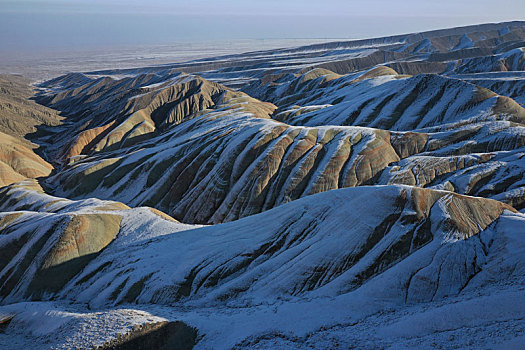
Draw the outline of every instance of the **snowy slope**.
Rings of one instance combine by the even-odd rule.
[[[214,107],[191,116],[183,122],[136,144],[94,152],[91,156],[83,155],[45,182],[60,195],[75,198],[90,196],[120,201],[133,206],[148,205],[164,211],[183,222],[196,223],[216,223],[229,221],[266,210],[305,196],[332,189],[370,184],[395,183],[422,186],[443,186],[447,181],[452,185],[447,188],[465,194],[483,194],[475,183],[482,179],[492,180],[493,190],[486,194],[521,208],[525,203],[522,192],[511,192],[523,182],[523,163],[520,159],[525,143],[525,130],[521,123],[525,111],[513,101],[459,80],[434,76],[395,79],[392,75],[368,78],[366,73],[359,77],[342,77],[329,81],[317,103],[324,103],[338,96],[343,100],[333,106],[329,104],[298,109],[302,112],[279,113],[274,117],[299,126],[291,126],[259,115],[269,112],[266,105],[254,99],[233,97],[223,99]],[[481,167],[502,167],[496,159],[508,157],[508,152],[515,153],[517,158],[501,177],[486,178],[493,172],[483,172]],[[348,115],[358,124],[407,129],[416,124],[427,127],[418,132],[398,132],[353,126],[335,126],[348,122]],[[409,171],[425,164],[424,181]],[[428,113],[421,117],[420,110]]]
[[[330,81],[326,86],[310,89],[306,86],[294,96],[284,89],[283,96],[269,97],[279,106],[292,103],[299,106],[318,105],[326,107],[309,112],[304,110],[301,114],[287,112],[286,106],[275,118],[294,125],[316,126],[323,125],[355,125],[402,131],[417,130],[467,121],[472,122],[497,119],[502,120],[510,120],[521,123],[525,122],[525,111],[514,101],[472,84],[459,80],[437,75],[420,75],[413,77],[406,77],[387,72],[388,74],[373,78],[361,80],[352,75]]]
[[[3,213],[2,246],[6,254],[17,240],[21,250],[1,267],[1,291],[5,301],[19,301],[34,297],[48,298],[55,295],[96,306],[118,302],[171,303],[188,298],[207,305],[233,299],[237,303],[259,303],[287,296],[333,296],[367,287],[379,275],[390,287],[378,290],[381,296],[398,302],[429,301],[456,294],[465,288],[489,258],[487,249],[497,233],[489,233],[498,227],[499,217],[507,217],[513,209],[499,202],[440,191],[398,186],[362,187],[327,192],[295,201],[281,207],[231,223],[200,228],[173,222],[146,208],[127,209],[116,204],[85,201],[62,203],[30,188],[14,186],[4,194],[8,200],[24,192],[25,204],[15,203],[11,212]],[[93,242],[89,251],[81,247],[82,230],[75,230],[77,253],[72,256],[67,247],[72,221],[81,217],[93,219],[97,214],[120,218],[116,233],[110,241],[96,249]],[[61,271],[72,276],[60,285],[40,279]],[[107,221],[104,227],[90,225],[88,232],[94,238],[110,230]],[[45,212],[19,211],[15,209],[38,210],[43,205]],[[64,222],[63,217],[70,217],[69,225]]]
[[[48,171],[40,174],[8,151],[0,156],[19,176],[0,171],[0,197],[0,348],[112,348],[122,343],[128,347],[195,346],[202,349],[260,348],[520,348],[524,341],[525,229],[525,195],[524,22],[509,22],[225,56],[155,67],[69,74],[38,85],[37,101],[62,113],[57,126],[40,126],[33,139]]]
[[[295,201],[282,207],[230,223],[200,228],[171,221],[145,208],[130,209],[111,207],[96,200],[75,202],[51,197],[26,184],[9,188],[8,198],[24,196],[24,203],[1,215],[3,237],[0,248],[13,239],[28,232],[35,238],[61,215],[82,215],[109,212],[122,217],[118,236],[57,292],[49,290],[40,297],[76,302],[72,305],[56,303],[12,304],[0,307],[0,314],[14,317],[5,334],[0,334],[0,344],[26,344],[32,341],[48,342],[43,348],[104,343],[130,330],[132,326],[166,320],[182,321],[198,329],[200,336],[197,348],[229,348],[236,345],[242,348],[278,347],[294,348],[303,346],[344,348],[353,343],[365,347],[427,344],[449,342],[460,348],[487,342],[511,341],[524,324],[518,320],[525,311],[519,307],[523,298],[524,216],[495,201],[403,186],[363,187],[331,191]],[[18,275],[19,282],[9,295],[3,297],[3,303],[32,299],[36,294],[27,292],[29,283],[42,268],[37,258]],[[22,255],[33,254],[36,240],[31,239],[19,250]],[[62,233],[58,231],[49,237],[40,254],[44,254]],[[474,338],[460,336],[467,329],[477,329],[480,335]],[[12,260],[19,270],[24,262],[21,256]],[[12,269],[3,267],[2,280]],[[493,332],[503,332],[501,338],[493,338]],[[46,215],[32,211],[44,208]]]

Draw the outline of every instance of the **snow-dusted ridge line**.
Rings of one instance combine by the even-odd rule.
[[[525,22],[509,22],[390,37],[248,53],[156,67],[71,74],[39,84],[38,100],[63,112],[63,125],[38,131],[36,138],[55,169],[51,177],[27,180],[0,189],[0,347],[58,348],[106,346],[148,329],[180,321],[198,330],[189,343],[199,348],[393,348],[436,347],[458,348],[509,347],[523,342],[525,260],[525,203],[525,111],[523,107]],[[214,223],[209,226],[187,223]]]
[[[78,339],[79,331],[74,327],[35,328],[36,318],[27,318],[27,308],[36,309],[30,304],[14,304],[0,307],[0,312],[15,315],[13,324],[27,327],[26,333],[9,332],[22,343],[29,336],[60,343],[105,341],[130,329],[125,325],[164,320],[183,320],[205,335],[196,346],[227,348],[239,343],[249,344],[262,334],[270,334],[277,324],[279,330],[323,344],[332,326],[390,319],[381,331],[392,336],[395,322],[416,322],[415,314],[425,305],[426,312],[448,313],[449,305],[469,305],[481,295],[487,303],[501,303],[502,298],[521,296],[516,289],[525,274],[522,262],[525,250],[523,239],[525,217],[499,202],[407,186],[378,186],[341,189],[303,198],[266,212],[226,224],[202,227],[180,224],[147,208],[128,209],[115,203],[92,200],[70,201],[48,196],[30,182],[3,189],[4,198],[25,198],[20,202],[6,201],[0,219],[2,237],[0,248],[16,237],[29,234],[36,238],[61,217],[106,214],[122,217],[118,235],[60,290],[42,293],[25,289],[43,267],[37,258],[23,271],[17,287],[6,296],[5,284],[0,287],[4,304],[36,297],[77,302],[77,306],[54,306],[47,302],[38,306],[50,322],[55,316],[67,323],[72,316],[93,332],[99,323],[111,320],[112,326],[97,337]],[[486,321],[507,320],[518,312],[515,305],[511,311],[488,312],[479,315]],[[443,332],[443,324],[438,324],[403,333],[407,340],[416,334],[425,335],[435,329]],[[61,234],[55,230],[39,255],[49,255]],[[312,322],[300,322],[296,316],[309,309],[317,315]],[[224,338],[220,320],[234,323],[234,331]],[[139,303],[132,308],[149,312],[126,310],[128,302]],[[453,321],[473,326],[466,313],[462,321]],[[9,272],[4,266],[0,272],[1,282]],[[393,314],[376,313],[385,309],[396,310]],[[12,338],[0,334],[0,344]],[[101,312],[85,311],[85,304]],[[25,247],[19,254],[33,254]],[[236,328],[239,322],[253,326]],[[172,305],[168,310],[162,304]],[[294,319],[296,323],[284,325]]]
[[[504,211],[512,208],[495,201],[414,187],[392,186],[361,187],[327,192],[305,198],[272,210],[231,223],[201,228],[174,222],[147,208],[128,209],[120,204],[89,200],[75,201],[58,201],[26,185],[5,188],[2,195],[8,199],[23,196],[25,200],[0,216],[4,219],[2,245],[7,250],[14,240],[23,240],[25,246],[2,268],[0,289],[5,302],[58,295],[62,298],[89,303],[93,306],[126,301],[173,303],[186,298],[197,303],[215,303],[225,300],[253,303],[294,295],[335,295],[357,289],[377,275],[389,274],[389,268],[400,264],[415,272],[407,285],[391,296],[401,302],[431,300],[459,292],[482,265],[487,252],[478,257],[468,254],[463,258],[473,259],[474,269],[463,270],[453,262],[451,279],[443,285],[445,276],[438,277],[437,287],[427,281],[435,264],[446,264],[450,262],[432,256],[440,256],[450,249],[477,249],[478,244],[490,245],[490,241],[482,243],[474,237],[493,224]],[[108,217],[119,218],[114,236],[96,250],[83,251],[80,247],[71,257],[62,240],[75,235],[77,241],[86,234],[76,221],[83,219],[94,238],[100,232],[112,230],[112,222]],[[40,277],[62,269],[77,271],[77,275],[68,280],[59,288],[44,281],[36,282]],[[73,261],[83,254],[92,255],[80,271]],[[17,207],[32,210],[46,209],[47,214],[28,211],[18,212]],[[427,255],[436,261],[423,268],[428,259]],[[27,265],[28,255],[36,253],[31,263]],[[98,224],[104,218],[104,225]]]

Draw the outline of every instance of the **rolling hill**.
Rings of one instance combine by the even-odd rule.
[[[67,74],[33,86],[19,77],[0,76],[0,210],[0,347],[81,348],[149,347],[210,348],[510,348],[523,342],[525,311],[525,143],[524,74],[525,22],[518,21],[438,30],[428,32],[245,53],[159,66]]]

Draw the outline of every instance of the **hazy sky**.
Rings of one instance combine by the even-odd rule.
[[[57,49],[100,46],[144,44],[166,44],[183,41],[201,41],[248,38],[358,38],[380,36],[471,24],[525,19],[525,0],[442,0],[438,1],[414,0],[206,0],[179,1],[174,0],[0,0],[0,44],[3,50]]]

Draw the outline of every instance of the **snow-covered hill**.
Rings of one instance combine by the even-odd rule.
[[[29,182],[3,189],[0,250],[5,258],[0,267],[0,291],[4,304],[30,299],[43,300],[68,300],[83,305],[100,310],[124,303],[137,303],[150,312],[173,319],[181,319],[210,336],[201,343],[226,348],[244,339],[245,346],[273,328],[264,320],[259,327],[250,326],[242,332],[236,331],[224,342],[220,342],[217,325],[195,316],[200,309],[214,319],[228,317],[232,323],[242,322],[248,310],[265,319],[292,321],[295,313],[311,312],[317,320],[302,325],[296,330],[324,328],[317,336],[322,345],[330,337],[325,326],[351,319],[364,319],[382,309],[399,310],[405,305],[429,304],[427,312],[447,313],[449,300],[466,300],[502,288],[514,298],[525,276],[522,262],[525,251],[523,241],[525,216],[496,201],[407,186],[370,186],[330,191],[295,201],[269,211],[230,223],[204,227],[185,225],[149,208],[130,209],[119,203],[94,200],[71,201],[46,195],[34,183]],[[4,314],[15,315],[13,325],[27,323],[26,306],[14,305],[0,308]],[[489,322],[506,319],[513,313],[508,310],[481,315]],[[58,324],[53,330],[34,331],[37,335],[50,337],[60,330]],[[171,313],[161,307],[148,307],[151,303],[173,306]],[[489,305],[504,296],[484,296]],[[415,322],[413,315],[406,320],[397,315],[394,322]],[[266,314],[275,306],[279,314],[270,317]],[[427,335],[435,325],[416,331]],[[415,334],[413,330],[396,330],[406,336]],[[99,314],[95,317],[123,317],[119,315]],[[296,329],[289,324],[280,331]],[[125,329],[117,329],[109,333],[124,333]],[[384,332],[395,331],[393,326]]]
[[[16,86],[26,97],[13,99],[12,91],[0,85],[0,91],[9,102],[0,102],[0,118],[5,130],[20,130],[16,137],[0,134],[0,204],[0,347],[81,348],[149,347],[210,348],[485,348],[507,348],[523,344],[525,308],[525,196],[524,21],[456,28],[396,36],[247,53],[154,67],[68,74],[40,84],[34,100],[29,100],[31,88]],[[12,111],[19,111],[24,118],[13,122]]]
[[[83,131],[73,144],[66,145],[66,150],[81,150],[77,145],[85,134],[96,141],[83,140],[82,154],[69,157],[69,164],[46,181],[60,195],[76,198],[88,196],[117,200],[133,206],[148,205],[164,211],[183,222],[196,223],[217,223],[232,220],[266,210],[298,198],[332,189],[364,185],[393,183],[444,188],[466,194],[479,194],[486,189],[479,187],[490,180],[493,188],[485,194],[522,208],[525,203],[522,191],[516,191],[523,183],[523,163],[519,160],[525,148],[524,109],[511,99],[457,79],[428,75],[398,79],[396,75],[376,75],[392,72],[379,70],[332,79],[320,88],[326,74],[305,82],[308,73],[291,83],[289,89],[312,90],[298,94],[309,96],[318,89],[323,93],[303,99],[304,107],[293,107],[273,115],[274,120],[269,118],[275,106],[229,91],[212,106],[191,114],[179,125],[152,131],[143,141],[127,143],[127,136],[108,147],[108,143],[137,113],[126,119],[119,119],[108,127],[99,127]],[[493,174],[505,164],[498,159],[515,159],[500,177]],[[347,124],[370,125],[377,128],[353,126]],[[340,100],[336,105],[327,104],[333,99]],[[417,171],[424,163],[424,172]],[[175,81],[173,86],[178,89],[179,83]],[[288,99],[295,95],[285,93]]]

